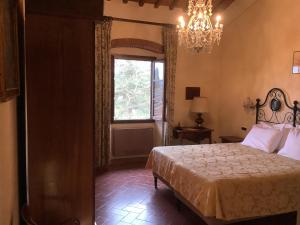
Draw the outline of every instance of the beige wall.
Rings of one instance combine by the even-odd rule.
[[[219,71],[220,67],[219,52],[216,50],[212,55],[203,54],[199,55],[190,52],[181,47],[178,48],[177,68],[175,88],[175,112],[174,125],[176,125],[180,122],[181,126],[189,126],[194,125],[193,121],[196,115],[189,114],[190,101],[185,99],[185,87],[192,86],[201,87],[201,96],[207,96],[209,99],[210,113],[204,116],[206,122],[205,126],[214,129],[214,139],[216,142],[219,133],[217,112],[218,104],[218,91],[217,91],[219,83],[217,82],[220,75]],[[119,38],[138,38],[153,41],[158,43],[162,43],[162,28],[158,26],[134,23],[113,21],[111,37],[112,39]],[[155,54],[147,51],[136,49],[117,48],[112,50],[112,54],[142,55],[147,56],[154,56],[159,58],[163,56]],[[160,143],[159,137],[156,137],[156,143]]]
[[[247,113],[243,110],[242,103],[248,96],[254,100],[258,97],[263,99],[270,88],[277,87],[282,88],[288,93],[291,100],[300,100],[300,75],[291,75],[291,68],[293,56],[293,51],[300,50],[300,27],[296,24],[299,19],[300,3],[298,0],[258,0],[241,15],[237,18],[229,25],[225,27],[225,31],[222,42],[221,57],[221,96],[220,100],[222,104],[219,113],[221,133],[225,135],[231,134],[236,135],[244,135],[240,129],[241,125],[250,128],[255,121],[255,117],[254,113]]]
[[[13,100],[8,102],[0,104],[0,221],[1,225],[9,225],[13,224],[15,225],[19,224],[18,219],[18,204],[17,163],[17,138],[16,115],[16,102],[17,101]],[[13,220],[13,223],[10,222]]]
[[[159,26],[150,25],[137,23],[133,23],[117,21],[113,21],[112,26],[111,35],[111,39],[126,38],[134,38],[147,40],[151,41],[162,44],[161,27]],[[151,123],[145,123],[141,124],[113,124],[110,129],[117,128],[154,128],[154,138],[153,142],[156,146],[162,144],[162,138],[160,134],[159,129],[155,124]],[[140,49],[132,48],[114,48],[111,50],[111,54],[116,55],[130,55],[145,56],[149,56],[158,58],[162,58],[163,55]]]
[[[156,42],[161,44],[162,43],[161,30],[161,26],[152,25],[146,24],[136,23],[117,21],[113,21],[111,33],[111,37],[112,39],[119,38],[136,38],[148,40]]]
[[[218,115],[219,95],[219,87],[220,65],[220,55],[217,48],[212,54],[200,54],[192,53],[184,48],[179,46],[178,51],[175,94],[175,126],[180,122],[181,126],[193,126],[196,115],[190,113],[189,111],[191,102],[190,100],[185,100],[185,93],[186,87],[192,86],[193,87],[200,87],[200,95],[203,96],[208,97],[209,105],[209,113],[205,114],[203,118],[205,121],[204,126],[214,129],[213,136],[213,141],[218,141],[219,131]]]
[[[170,11],[168,6],[161,6],[158,8],[153,8],[153,4],[149,4],[145,3],[143,7],[139,7],[138,3],[130,1],[126,4],[119,0],[112,0],[110,1],[104,1],[104,15],[113,17],[129,19],[146,21],[162,23],[169,23],[176,24],[178,16],[182,13],[182,9],[176,8]]]
[[[111,39],[128,38],[134,38],[147,40],[155,42],[161,44],[162,42],[162,38],[161,34],[162,30],[161,26],[159,26],[137,23],[124,22],[118,21],[113,21],[112,26],[111,35]],[[163,57],[162,55],[151,52],[146,50],[131,48],[113,48],[111,52],[113,54],[133,55],[146,56],[151,56],[159,58]]]
[[[196,55],[179,46],[178,51],[175,96],[175,117],[174,126],[180,122],[182,126],[191,126],[195,116],[189,113],[190,101],[185,100],[185,86],[199,86],[201,90],[201,95],[209,97],[210,111],[206,116],[206,126],[214,129],[214,141],[219,141],[218,135],[238,135],[245,136],[245,132],[240,130],[242,126],[250,128],[255,121],[255,112],[250,113],[245,111],[242,106],[248,96],[254,101],[257,97],[264,98],[268,90],[274,87],[278,87],[284,89],[292,100],[300,100],[300,75],[291,75],[291,67],[293,55],[293,51],[300,50],[300,28],[297,24],[300,8],[299,0],[247,0],[243,1],[236,1],[231,5],[223,16],[225,24],[221,47],[215,49],[212,55],[204,54]],[[113,26],[112,37],[134,37],[143,38],[161,43],[161,27],[145,25],[125,25],[120,23]],[[168,18],[160,12],[169,10],[163,9],[156,9],[160,22],[168,22]],[[144,13],[142,19],[151,21],[151,14]],[[135,7],[139,13],[143,9],[135,5],[130,5],[130,11]],[[130,18],[125,12],[120,17]],[[177,12],[172,14],[174,18]]]

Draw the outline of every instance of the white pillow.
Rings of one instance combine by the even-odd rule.
[[[262,122],[261,121],[258,125],[259,127],[266,128],[276,128],[281,130],[282,132],[282,137],[279,144],[278,148],[275,150],[279,150],[283,148],[286,141],[289,133],[290,131],[293,127],[293,125],[289,124],[274,124]]]
[[[263,128],[273,128],[274,125],[270,123],[264,122],[260,122],[254,126],[257,126]]]
[[[290,130],[290,131],[283,149],[280,150],[278,154],[284,156],[288,157],[293,159],[300,160],[300,129],[298,128],[294,128]]]
[[[293,125],[289,124],[277,124],[272,126],[275,128],[278,128],[282,130],[282,137],[278,147],[278,150],[281,150],[284,146],[288,137],[290,131],[293,127]]]
[[[266,152],[271,153],[275,151],[278,147],[282,137],[282,133],[280,129],[272,128],[265,128],[255,125],[254,125],[242,143],[244,145],[259,149]]]

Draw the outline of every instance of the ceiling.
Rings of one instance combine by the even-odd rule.
[[[145,3],[150,4],[151,4],[155,7],[153,8],[158,8],[161,6],[168,6],[170,10],[177,8],[186,9],[188,4],[188,0],[119,0],[121,1],[125,4],[129,2],[134,2],[141,7],[143,7]],[[224,10],[232,4],[235,0],[213,0],[213,3],[214,11],[222,11]]]
[[[132,20],[154,22],[152,23],[175,24],[175,26],[178,22],[178,17],[182,14],[186,4],[188,0],[105,0],[104,5],[104,15],[110,17],[126,19]],[[223,19],[222,21],[225,26],[229,24],[239,17],[242,14],[258,0],[213,0],[214,14],[220,14]]]

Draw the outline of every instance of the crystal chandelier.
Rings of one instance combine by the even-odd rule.
[[[188,5],[188,11],[186,16],[180,16],[178,20],[180,22],[177,26],[179,40],[179,44],[184,46],[197,52],[203,51],[206,52],[211,53],[212,49],[215,44],[219,45],[221,39],[223,28],[223,24],[220,23],[221,17],[217,15],[215,24],[213,25],[210,18],[212,17],[212,0],[189,0]]]

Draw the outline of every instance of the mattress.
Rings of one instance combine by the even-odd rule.
[[[204,216],[227,221],[284,213],[294,211],[299,211],[300,207],[300,162],[275,154],[269,154],[253,148],[241,145],[240,143],[232,143],[228,144],[196,145],[156,147],[151,151],[148,161],[147,167],[164,179],[177,192]]]

